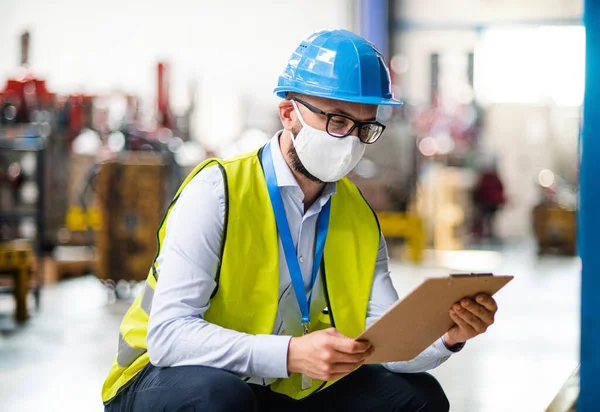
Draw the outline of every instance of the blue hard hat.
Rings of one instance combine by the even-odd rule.
[[[317,32],[310,35],[302,41],[291,56],[285,69],[278,81],[278,85],[274,90],[278,97],[285,98],[287,92],[294,92],[307,95],[358,103],[380,105],[400,105],[404,104],[392,97],[390,76],[382,55],[371,43],[359,36],[347,30],[335,29]]]

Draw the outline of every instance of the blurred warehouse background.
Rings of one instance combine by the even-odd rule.
[[[395,95],[406,102],[401,108],[381,108],[379,120],[388,126],[382,139],[369,149],[351,175],[378,214],[388,244],[394,284],[403,295],[424,278],[456,271],[490,271],[515,275],[517,280],[498,295],[500,307],[496,326],[434,372],[446,390],[454,411],[545,411],[579,362],[579,260],[576,256],[575,210],[578,193],[578,159],[585,71],[585,30],[582,24],[582,0],[457,0],[203,1],[173,0],[168,3],[153,1],[0,0],[0,331],[0,411],[100,411],[100,388],[117,347],[118,325],[156,253],[155,232],[166,207],[181,181],[194,166],[210,156],[226,157],[262,146],[280,127],[273,87],[292,49],[307,32],[333,27],[350,29],[370,39],[381,49],[391,68]]]

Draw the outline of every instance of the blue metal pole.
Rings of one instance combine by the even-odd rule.
[[[360,27],[361,35],[374,44],[388,61],[390,57],[389,52],[389,44],[388,40],[389,32],[388,9],[388,0],[361,0],[360,15]]]
[[[577,411],[582,412],[597,411],[600,404],[600,307],[598,303],[600,299],[600,117],[597,112],[600,107],[600,0],[584,0],[584,22],[586,30],[586,73],[583,118],[583,129],[581,143],[580,196],[579,231],[579,248],[582,261],[581,326],[581,359],[580,382],[581,388]]]

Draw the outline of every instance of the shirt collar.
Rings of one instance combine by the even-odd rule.
[[[295,178],[285,160],[281,151],[279,142],[279,138],[283,131],[279,130],[271,139],[271,150],[272,158],[278,185],[278,187],[289,187],[297,189],[301,194],[301,190]],[[336,182],[327,182],[318,201],[323,205],[328,200],[330,196],[336,193]]]

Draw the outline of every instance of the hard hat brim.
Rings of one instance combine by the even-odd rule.
[[[320,97],[329,99],[362,104],[366,104],[388,106],[401,106],[405,103],[394,98],[386,98],[374,96],[346,96],[338,94],[328,93],[321,93],[314,91],[307,92],[306,90],[302,90],[298,88],[287,86],[282,86],[274,88],[274,93],[281,98],[285,98],[287,92],[292,92],[310,96]]]

